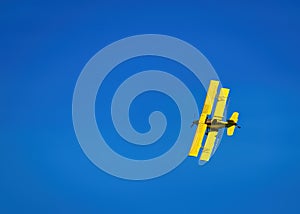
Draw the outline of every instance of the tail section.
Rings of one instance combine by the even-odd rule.
[[[228,128],[227,129],[227,134],[228,136],[232,136],[236,127],[237,121],[238,123],[238,118],[239,114],[238,112],[234,112],[230,118],[229,120],[234,122],[236,124]]]

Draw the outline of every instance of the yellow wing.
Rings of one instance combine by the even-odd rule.
[[[191,149],[190,148],[189,156],[192,156],[197,157],[202,144],[203,137],[204,137],[207,126],[205,123],[199,123],[197,128],[196,132]]]
[[[226,104],[230,89],[225,88],[221,88],[220,93],[218,97],[218,99],[215,110],[213,117],[213,119],[222,120],[223,120],[225,107],[226,107]]]
[[[211,114],[214,103],[218,88],[219,84],[219,81],[211,80],[210,83],[209,88],[207,92],[207,94],[204,105],[202,112],[202,114],[210,115]]]
[[[224,112],[226,104],[230,89],[225,88],[221,88],[215,110],[213,117],[213,121],[215,119],[219,121],[222,121],[224,116]],[[219,131],[210,131],[208,134],[205,144],[204,148],[200,157],[200,161],[207,161],[210,159],[215,143],[218,132]]]
[[[192,156],[197,157],[202,144],[202,142],[207,126],[205,123],[206,117],[211,114],[214,102],[218,88],[219,84],[219,81],[211,80],[207,93],[207,94],[202,112],[200,116],[199,123],[196,132],[191,149],[190,148],[189,156]]]
[[[219,131],[210,131],[208,134],[205,144],[205,145],[202,152],[200,157],[200,161],[209,161],[214,145],[214,143],[215,143],[218,132]]]

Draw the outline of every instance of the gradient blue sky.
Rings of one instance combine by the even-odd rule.
[[[176,213],[299,213],[300,180],[298,127],[299,91],[300,4],[296,1],[227,1],[223,3],[216,1],[153,1],[79,1],[75,2],[45,1],[0,1],[0,64],[0,88],[1,100],[0,115],[0,213]],[[241,113],[240,122],[243,128],[232,137],[224,137],[221,146],[209,164],[202,168],[197,165],[197,159],[188,158],[174,171],[158,179],[136,182],[118,179],[101,171],[90,162],[80,148],[73,129],[71,113],[72,95],[76,81],[84,65],[99,50],[110,43],[128,36],[145,33],[154,33],[171,35],[186,41],[198,48],[212,63],[224,86],[232,88],[229,112],[237,110]],[[153,64],[169,71],[182,69],[168,63],[152,60],[135,62],[150,69]],[[199,90],[199,102],[204,99],[204,89],[194,83],[192,79],[186,79],[195,94]],[[136,113],[132,113],[133,120],[144,114],[137,109],[146,101],[141,98],[136,101]],[[148,94],[162,100],[172,106],[172,102],[156,94]],[[142,131],[148,130],[144,123],[133,122]],[[169,111],[170,121],[176,113],[176,108]],[[176,119],[170,128],[176,129]],[[140,155],[129,149],[130,155]],[[114,132],[107,128],[107,136]],[[154,151],[142,153],[151,156]],[[97,110],[101,115],[102,110],[100,106]],[[163,145],[158,151],[166,149]],[[148,108],[159,108],[155,105]],[[170,138],[175,137],[169,132]]]

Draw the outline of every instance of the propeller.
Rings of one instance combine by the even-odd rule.
[[[190,127],[192,128],[194,125],[197,125],[196,114],[194,113],[193,121]]]

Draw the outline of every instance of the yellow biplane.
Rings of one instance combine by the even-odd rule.
[[[226,88],[221,88],[219,93],[217,97],[217,94],[219,85],[219,81],[211,80],[207,94],[202,112],[200,116],[199,120],[193,121],[192,125],[198,125],[191,148],[189,152],[189,156],[197,157],[201,148],[202,148],[202,153],[201,152],[199,163],[201,162],[202,164],[208,161],[214,152],[215,150],[215,146],[218,134],[222,128],[227,128],[227,135],[232,136],[236,127],[240,128],[237,123],[239,114],[238,112],[234,112],[230,118],[225,121],[224,114],[225,109],[230,89]],[[211,118],[208,117],[212,112],[215,100],[217,100],[214,113]],[[202,142],[205,134],[207,136],[206,141],[203,147],[202,146]]]

